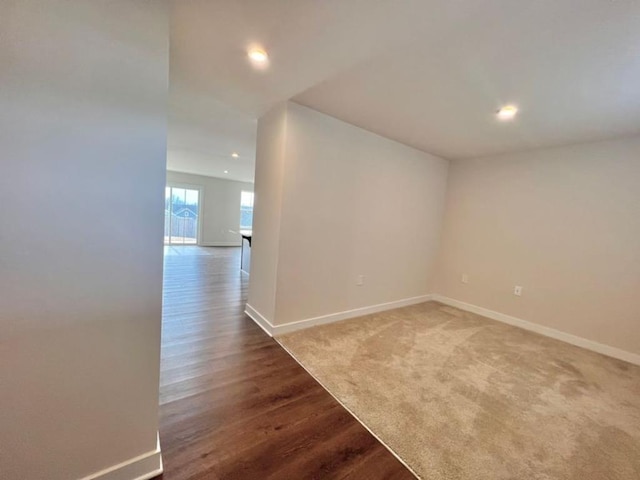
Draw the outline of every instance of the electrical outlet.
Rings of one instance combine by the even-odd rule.
[[[469,280],[468,274],[464,273],[463,273],[461,277],[461,282],[465,284],[466,284],[470,281]]]
[[[521,286],[515,286],[514,289],[514,295],[519,296],[523,295],[522,294],[523,287]]]
[[[364,284],[364,275],[358,275],[356,283],[357,286],[363,286]]]

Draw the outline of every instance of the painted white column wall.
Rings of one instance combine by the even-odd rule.
[[[82,478],[145,454],[147,458],[121,470],[122,478],[133,478],[159,469],[161,459],[156,449],[161,317],[163,217],[166,146],[166,109],[168,82],[168,5],[163,1],[98,0],[89,2],[54,0],[8,0],[0,6],[0,292],[0,476],[5,480],[39,479],[66,480]]]

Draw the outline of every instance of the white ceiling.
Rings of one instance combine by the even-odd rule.
[[[640,133],[640,0],[402,0],[176,0],[172,3],[169,148],[168,162],[171,169],[244,180],[253,179],[256,119],[275,103],[290,99],[380,134],[446,158],[460,158],[622,136]],[[246,47],[255,44],[263,46],[270,55],[269,69],[256,71],[246,59]],[[515,103],[521,111],[512,123],[496,122],[494,111],[505,103]],[[240,160],[229,157],[232,150],[241,154]]]
[[[167,169],[175,171],[253,182],[255,161],[255,137],[257,121],[254,116],[245,114],[216,100],[212,95],[182,88],[180,84],[172,81],[170,88]],[[234,152],[238,154],[238,159],[231,156]]]

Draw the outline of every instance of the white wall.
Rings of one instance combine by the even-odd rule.
[[[451,162],[437,292],[449,297],[634,353],[640,352],[640,137],[628,139],[540,150],[480,159]],[[517,298],[512,292],[515,285],[524,286],[523,295]],[[462,272],[469,274],[469,284],[463,284],[460,280]]]
[[[258,123],[257,134],[253,230],[250,268],[251,272],[249,288],[248,303],[266,318],[273,321],[275,314],[277,274],[281,219],[282,194],[284,173],[284,159],[286,135],[287,104],[279,104],[261,118]]]
[[[74,480],[148,452],[149,468],[157,467],[156,445],[161,315],[163,203],[165,175],[167,82],[168,78],[168,16],[166,3],[117,0],[89,2],[10,0],[0,6],[0,227],[0,469],[3,480],[33,479]]]
[[[292,102],[278,107],[259,120],[256,183],[256,219],[253,266],[260,267],[261,277],[251,277],[248,304],[276,328],[299,321],[431,293],[435,293],[628,352],[640,354],[640,242],[640,137],[452,162],[447,183],[447,162],[383,138]],[[512,295],[515,284],[525,287],[522,297]],[[355,285],[359,274],[366,278],[363,286]],[[463,272],[470,276],[468,285],[461,282]],[[448,200],[443,208],[444,191]]]
[[[167,185],[186,187],[199,187],[202,195],[200,210],[200,245],[207,246],[241,246],[241,236],[233,233],[229,230],[238,232],[240,224],[240,199],[242,191],[253,191],[253,184],[199,175],[167,171]]]
[[[256,271],[256,261],[265,261],[265,255],[278,264],[271,269],[276,279],[274,312],[261,311],[254,299],[262,286],[255,274],[251,277],[248,303],[274,325],[278,325],[423,295],[430,293],[442,219],[448,162],[439,158],[413,149],[294,103],[288,103],[283,114],[282,107],[259,120],[256,183],[256,219],[252,271]],[[269,229],[278,231],[276,240],[264,249],[259,220],[267,212],[280,218],[279,227],[269,222]],[[284,129],[285,144],[279,153],[263,154],[261,139],[274,124],[284,122],[284,128],[272,129],[270,139],[277,143]],[[262,204],[261,192],[272,192],[271,200]],[[356,286],[358,275],[365,275],[364,285]],[[272,176],[259,174],[262,168]]]

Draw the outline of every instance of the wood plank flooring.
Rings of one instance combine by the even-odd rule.
[[[268,479],[415,479],[413,475],[338,403],[272,339],[243,313],[249,278],[239,271],[240,248],[188,247],[165,247],[164,305],[160,397],[161,424],[160,433],[165,471],[162,480]]]

